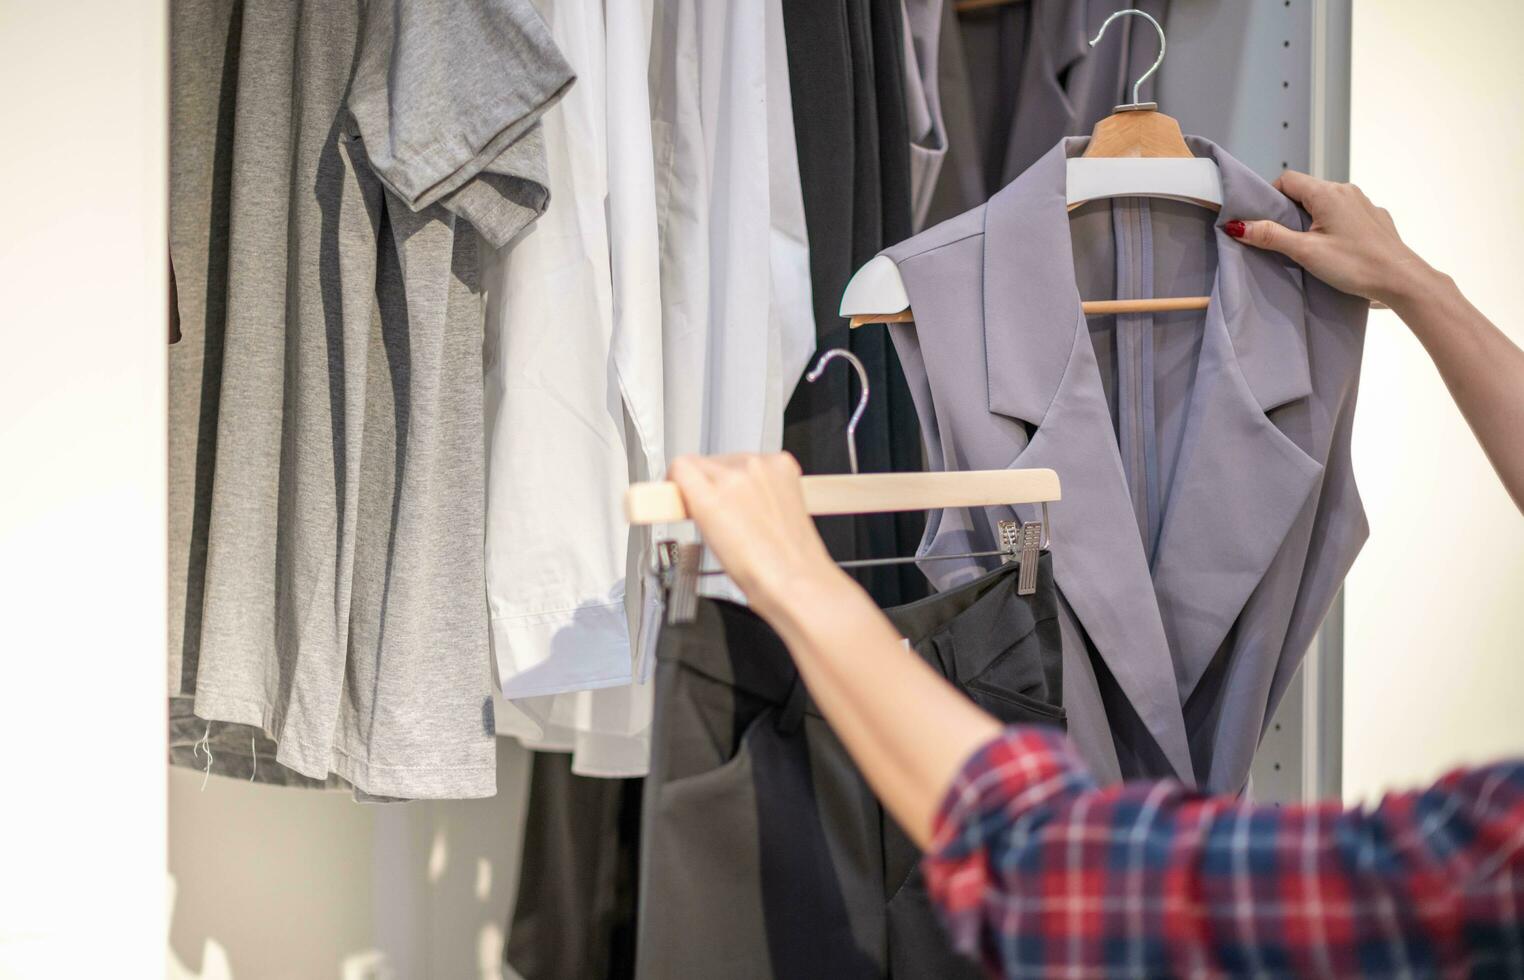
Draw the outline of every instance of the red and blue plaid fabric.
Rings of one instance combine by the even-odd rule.
[[[1067,740],[1051,730],[1013,727],[975,753],[956,779],[939,813],[924,868],[933,897],[958,948],[982,961],[992,975],[1010,977],[1524,977],[1524,760],[1452,773],[1424,791],[1387,796],[1374,810],[1344,810],[1335,804],[1298,807],[1257,806],[1230,798],[1207,798],[1175,782],[1138,782],[1100,789]]]

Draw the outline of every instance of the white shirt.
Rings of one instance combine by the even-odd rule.
[[[494,656],[504,701],[498,704],[499,732],[559,747],[570,730],[632,738],[649,727],[649,719],[620,709],[633,676],[625,582],[630,536],[620,508],[631,474],[663,469],[660,300],[650,113],[646,87],[651,11],[650,3],[594,0],[545,0],[537,5],[579,79],[543,121],[551,197],[545,220],[495,255],[487,274],[487,405],[489,449],[486,560]]]
[[[670,0],[657,12],[652,68],[652,111],[658,166],[657,195],[660,233],[668,455],[767,452],[781,448],[783,411],[815,345],[807,238],[795,143],[781,0]],[[741,598],[726,579],[704,579],[704,593]],[[661,529],[661,537],[692,540],[691,525]]]
[[[651,637],[658,606],[624,583],[639,580],[652,534],[631,534],[619,511],[629,480],[659,477],[675,454],[778,450],[784,408],[815,344],[808,257],[780,0],[665,0],[654,13],[649,0],[539,0],[539,7],[579,80],[544,121],[551,189],[551,206],[534,229],[500,255],[489,284],[489,480],[487,564],[495,656],[506,703],[499,703],[499,729],[534,747],[574,752],[573,771],[589,775],[641,775],[649,764],[650,662],[632,656],[632,624]],[[663,536],[692,538],[690,527]]]
[[[652,69],[652,112],[657,156],[668,454],[774,450],[781,445],[782,410],[814,346],[807,244],[794,138],[780,0],[670,0],[657,12]]]

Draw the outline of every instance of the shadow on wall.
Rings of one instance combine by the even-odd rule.
[[[504,932],[516,891],[528,772],[528,753],[509,739],[498,739],[498,797],[475,801],[431,801],[402,804],[356,804],[348,795],[252,784],[216,776],[204,783],[201,773],[172,768],[169,780],[170,980],[245,980],[275,976],[375,980],[426,976],[500,978]]]

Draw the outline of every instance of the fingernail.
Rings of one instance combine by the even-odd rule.
[[[1239,220],[1231,220],[1225,223],[1224,228],[1227,234],[1236,239],[1242,239],[1246,232],[1246,226],[1244,222]]]

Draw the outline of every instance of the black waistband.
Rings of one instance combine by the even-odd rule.
[[[796,670],[781,638],[756,614],[745,606],[721,599],[699,598],[695,617],[691,623],[663,625],[657,648],[657,660],[678,663],[709,678],[778,704],[785,703],[795,686]],[[1012,562],[957,588],[883,611],[912,646],[922,650],[930,636],[951,632],[957,645],[994,647],[988,640],[995,636],[1011,642],[1034,629],[1037,622],[1057,615],[1050,554],[1041,555],[1036,592],[1029,596],[1016,596],[1018,563]]]

